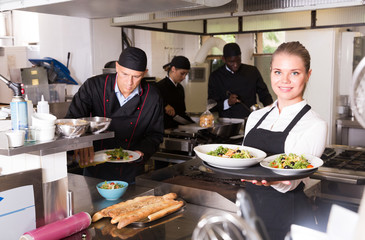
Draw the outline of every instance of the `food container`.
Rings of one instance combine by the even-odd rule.
[[[47,142],[53,140],[55,136],[55,128],[57,128],[53,125],[54,126],[49,126],[41,128],[36,128],[35,131],[35,135],[36,141],[45,142]]]
[[[9,147],[19,147],[24,145],[25,137],[25,131],[23,130],[10,130],[12,131],[8,131],[5,133],[8,139]]]
[[[214,115],[208,110],[204,112],[200,117],[199,123],[200,127],[213,127],[214,125]]]
[[[90,125],[88,121],[80,119],[60,119],[56,120],[56,133],[67,138],[73,138],[78,137],[86,133]]]
[[[90,124],[89,131],[94,134],[97,134],[103,132],[108,128],[110,124],[112,119],[111,118],[101,117],[95,116],[97,117],[80,118],[83,120],[85,120],[89,122]]]
[[[51,114],[43,113],[34,113],[32,116],[32,124],[34,128],[39,128],[37,129],[44,128],[48,128],[55,125],[55,123],[57,119],[57,117]]]
[[[105,181],[98,184],[97,185],[97,189],[100,195],[104,197],[105,199],[110,200],[116,200],[120,198],[126,191],[128,187],[128,183],[123,181],[106,181],[106,183],[110,184],[110,183],[114,182],[113,183],[119,184],[123,186],[122,188],[114,189],[104,189],[100,187],[105,183]]]

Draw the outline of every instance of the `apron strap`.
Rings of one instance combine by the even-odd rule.
[[[107,75],[105,80],[104,91],[104,99],[103,97],[104,101],[103,103],[104,111],[104,117],[106,117],[106,107],[105,100],[106,90],[107,82],[109,75]]]
[[[263,121],[267,116],[275,107],[273,107],[273,108],[262,116],[262,117],[253,128],[253,129],[257,129],[257,128]]]
[[[311,106],[307,104],[302,108],[302,109],[295,117],[287,127],[284,131],[286,133],[290,132],[291,130],[297,123],[311,108]]]

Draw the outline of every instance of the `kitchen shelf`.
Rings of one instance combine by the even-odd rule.
[[[41,143],[37,142],[32,143],[26,142],[23,147],[14,148],[0,149],[0,155],[11,156],[26,153],[42,156],[60,152],[69,151],[88,147],[92,146],[92,142],[98,140],[109,138],[114,138],[114,132],[105,132],[98,134],[90,134],[86,135],[76,138],[70,138],[58,137],[53,141]]]

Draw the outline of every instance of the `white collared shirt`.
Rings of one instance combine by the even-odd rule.
[[[169,76],[167,76],[170,80],[175,86],[176,88],[178,83],[175,83]]]
[[[327,140],[327,131],[328,127],[326,122],[322,119],[313,110],[309,110],[290,131],[286,139],[284,149],[285,153],[308,154],[320,157],[322,154],[325,148]],[[260,120],[264,114],[273,109],[258,127],[259,128],[274,131],[284,131],[286,128],[299,112],[307,103],[306,100],[300,102],[282,109],[281,113],[279,113],[276,100],[272,105],[251,113],[247,121],[245,129],[245,137],[256,124]],[[301,180],[294,180],[291,185],[278,184],[272,185],[277,191],[284,192],[292,190],[299,184]]]
[[[130,95],[129,95],[126,99],[120,91],[118,86],[117,75],[116,77],[116,81],[115,88],[114,90],[121,107],[136,95],[140,93],[140,87],[138,86],[134,89]]]

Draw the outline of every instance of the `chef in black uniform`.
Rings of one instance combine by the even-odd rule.
[[[187,122],[193,123],[193,120],[186,114],[185,95],[184,89],[181,83],[186,77],[188,75],[190,68],[190,62],[186,57],[182,56],[175,56],[170,63],[164,65],[163,67],[167,72],[167,76],[163,79],[157,82],[156,85],[160,92],[161,96],[163,100],[164,108],[164,128],[167,129],[176,128],[183,123],[176,120],[173,118],[179,117],[183,118]],[[166,167],[170,164],[168,162],[160,161],[155,161],[155,166],[155,170]]]
[[[271,85],[278,98],[273,105],[251,113],[247,122],[245,136],[243,145],[263,150],[269,155],[285,153],[308,154],[320,157],[325,149],[327,134],[327,123],[314,112],[303,97],[304,91],[311,74],[309,53],[301,43],[297,42],[282,43],[272,56],[271,71]],[[303,191],[304,185],[309,179],[298,179],[288,181],[246,180],[245,190],[250,194],[258,216],[262,218],[270,236],[271,240],[282,240],[290,230],[290,224],[296,224],[316,229],[315,219],[309,199],[305,195]]]
[[[164,65],[164,69],[166,69],[168,76],[161,80],[156,83],[164,102],[164,125],[165,129],[176,128],[180,123],[173,118],[177,115],[183,118],[192,123],[193,123],[192,119],[186,114],[185,95],[183,86],[180,83],[185,79],[189,72],[190,68],[190,62],[186,57],[182,56],[175,56],[170,63]]]
[[[219,117],[228,118],[236,118],[245,119],[250,113],[250,106],[257,104],[256,95],[258,95],[260,101],[265,106],[270,105],[273,101],[273,100],[263,79],[258,69],[254,66],[241,63],[241,51],[239,45],[235,43],[227,43],[223,49],[223,56],[222,58],[225,64],[210,74],[208,88],[208,99],[212,99],[217,102],[217,106],[210,111],[218,111]]]
[[[76,118],[94,116],[99,116],[111,118],[112,120],[108,130],[115,132],[115,137],[110,139],[105,139],[94,142],[93,147],[75,151],[75,154],[80,156],[80,165],[88,165],[93,162],[94,156],[94,151],[117,148],[122,147],[123,149],[135,151],[140,154],[140,159],[134,162],[124,163],[105,163],[84,168],[84,175],[99,178],[105,180],[122,180],[132,183],[135,181],[135,176],[144,172],[144,164],[157,150],[163,139],[163,105],[157,89],[142,80],[146,73],[147,58],[145,52],[138,48],[130,47],[123,50],[116,64],[116,73],[99,75],[87,79],[74,96],[66,116],[68,118]]]

